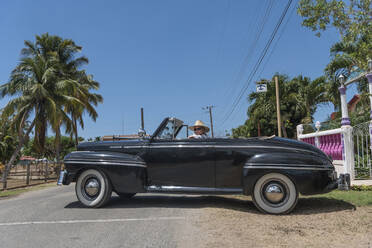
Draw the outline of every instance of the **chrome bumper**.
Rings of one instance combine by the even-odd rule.
[[[350,174],[346,173],[348,174],[340,174],[340,176],[337,181],[338,183],[338,189],[341,190],[350,190]]]
[[[344,190],[350,190],[350,174],[340,174],[340,176],[330,183],[326,188],[328,192],[335,189]]]
[[[57,183],[58,186],[62,186],[64,182],[67,175],[67,171],[65,170],[63,170],[62,172],[61,170]]]

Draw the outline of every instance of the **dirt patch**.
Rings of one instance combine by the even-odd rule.
[[[356,207],[344,201],[321,198],[300,198],[298,205],[291,214],[279,216],[261,214],[254,206],[250,197],[227,197],[219,196],[208,199],[214,201],[215,207],[202,208],[200,213],[194,213],[190,226],[186,232],[192,240],[187,241],[194,247],[359,247],[372,248],[372,206],[366,207]]]

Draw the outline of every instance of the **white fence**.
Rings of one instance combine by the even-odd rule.
[[[338,174],[345,173],[349,173],[353,181],[355,179],[355,175],[354,170],[355,170],[354,155],[354,148],[352,132],[353,128],[350,126],[343,126],[340,128],[331,130],[323,131],[317,131],[313,133],[303,134],[303,125],[297,125],[297,134],[298,140],[311,144],[319,148],[333,159],[333,163]],[[319,130],[320,126],[317,122],[317,129]]]

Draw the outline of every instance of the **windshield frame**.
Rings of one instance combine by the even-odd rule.
[[[151,137],[151,140],[168,140],[170,139],[161,139],[157,137],[164,129],[168,124],[169,122],[173,122],[173,124],[175,128],[173,128],[172,138],[170,140],[175,140],[175,138],[178,134],[181,129],[184,125],[182,120],[172,117],[168,117],[164,119],[156,130]]]

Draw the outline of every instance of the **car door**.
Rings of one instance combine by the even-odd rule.
[[[243,178],[243,167],[246,160],[249,155],[246,148],[236,148],[242,145],[233,141],[235,140],[225,139],[215,139],[215,147],[216,151],[215,156],[216,164],[215,168],[216,172],[216,188],[241,188],[243,184],[242,180]]]
[[[155,139],[150,142],[146,159],[148,167],[148,180],[150,185],[165,186],[205,187],[210,188],[215,188],[215,152],[213,139],[205,139],[201,140],[195,139],[174,139],[174,137],[162,136],[169,138]]]

